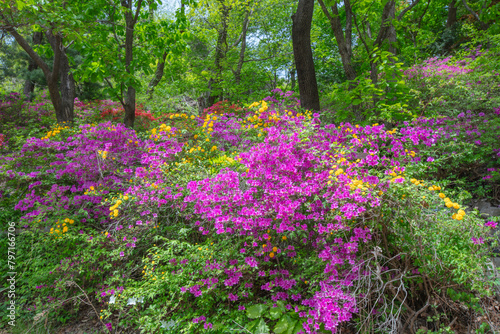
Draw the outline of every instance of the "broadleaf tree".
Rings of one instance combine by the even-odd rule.
[[[46,80],[50,96],[55,112],[58,123],[73,122],[74,115],[73,110],[74,106],[75,86],[73,75],[70,66],[70,61],[67,55],[67,50],[75,40],[74,32],[79,22],[75,19],[80,11],[79,5],[72,5],[65,1],[54,0],[50,2],[31,0],[29,1],[7,1],[0,3],[0,28],[10,34],[33,61],[43,72]],[[42,52],[33,45],[29,43],[30,35],[39,32],[43,32],[51,48],[52,63],[48,63]]]
[[[177,53],[181,51],[183,45],[182,41],[188,34],[183,13],[178,14],[173,21],[164,20],[157,22],[150,17],[161,1],[157,0],[103,0],[94,2],[94,7],[90,14],[97,16],[96,24],[88,27],[79,49],[85,59],[77,72],[79,77],[85,80],[106,82],[108,94],[120,101],[125,111],[124,124],[128,127],[133,128],[135,119],[136,101],[136,92],[142,88],[140,76],[152,74],[152,66],[167,53]]]

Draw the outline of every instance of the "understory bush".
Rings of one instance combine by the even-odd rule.
[[[447,145],[473,145],[481,122],[464,115],[471,129],[458,130],[451,119],[428,120],[423,118],[389,129],[384,125],[322,124],[319,115],[300,109],[292,94],[274,90],[272,96],[245,107],[222,103],[195,117],[184,114],[170,114],[146,126],[151,130],[138,133],[112,121],[94,123],[111,107],[107,103],[94,106],[80,105],[78,111],[85,121],[75,127],[55,126],[43,136],[28,138],[20,150],[0,157],[0,207],[10,207],[18,229],[18,273],[20,317],[66,323],[87,306],[108,332],[181,333],[211,332],[216,333],[334,333],[349,327],[357,332],[417,332],[416,321],[424,313],[437,320],[429,320],[429,328],[438,331],[442,325],[477,328],[490,326],[483,316],[496,287],[488,276],[488,246],[496,221],[485,221],[462,205],[466,198],[446,182],[426,182],[426,173],[435,174],[438,167],[449,163]],[[469,151],[488,165],[496,150],[480,146]],[[498,124],[496,111],[487,112],[490,127]]]

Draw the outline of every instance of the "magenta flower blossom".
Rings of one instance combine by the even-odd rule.
[[[485,223],[485,226],[493,228],[496,228],[498,224],[498,223],[493,221],[489,221]]]

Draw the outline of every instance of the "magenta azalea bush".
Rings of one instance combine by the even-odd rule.
[[[56,126],[41,138],[29,138],[19,151],[0,157],[0,178],[5,187],[0,199],[12,204],[23,232],[19,237],[32,249],[18,252],[27,265],[20,277],[24,315],[54,314],[64,321],[86,303],[96,303],[102,327],[111,332],[126,331],[191,333],[195,332],[308,333],[336,332],[349,327],[362,331],[399,332],[412,325],[415,316],[439,290],[482,297],[492,294],[494,287],[486,280],[487,241],[494,222],[485,223],[460,203],[465,198],[441,182],[426,182],[423,167],[454,159],[444,145],[481,145],[488,140],[494,145],[480,152],[484,158],[497,155],[498,138],[485,136],[480,124],[498,125],[497,111],[482,115],[467,114],[457,118],[471,126],[460,126],[451,118],[432,120],[423,118],[389,129],[384,125],[322,124],[319,115],[300,109],[289,93],[276,90],[273,95],[240,111],[209,113],[201,117],[173,114],[167,123],[140,134],[112,122],[81,125],[77,127]],[[178,118],[186,128],[172,126]]]

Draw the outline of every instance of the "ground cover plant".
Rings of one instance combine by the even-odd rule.
[[[45,334],[52,333],[364,333],[369,334],[500,333],[499,227],[500,205],[500,74],[499,2],[495,0],[430,1],[198,0],[12,1],[0,1],[0,240],[1,263],[0,332]]]
[[[133,131],[109,118],[121,111],[111,100],[77,104],[78,126],[56,125],[41,136],[28,138],[18,150],[2,156],[0,172],[4,186],[1,195],[3,218],[15,218],[20,232],[15,240],[20,248],[19,300],[22,304],[21,317],[34,320],[33,326],[47,320],[65,324],[89,307],[104,331],[250,333],[316,333],[345,331],[364,332],[416,332],[425,313],[428,330],[464,330],[468,325],[479,330],[497,330],[493,312],[487,310],[494,305],[495,282],[488,276],[490,231],[498,225],[494,220],[484,220],[463,206],[468,196],[443,176],[447,165],[478,162],[494,177],[498,162],[498,113],[498,109],[434,119],[421,117],[389,129],[383,124],[322,123],[318,114],[301,109],[292,93],[275,90],[266,99],[244,106],[220,102],[199,116],[174,112],[158,120],[151,116],[143,131]],[[462,154],[451,155],[449,146]]]

